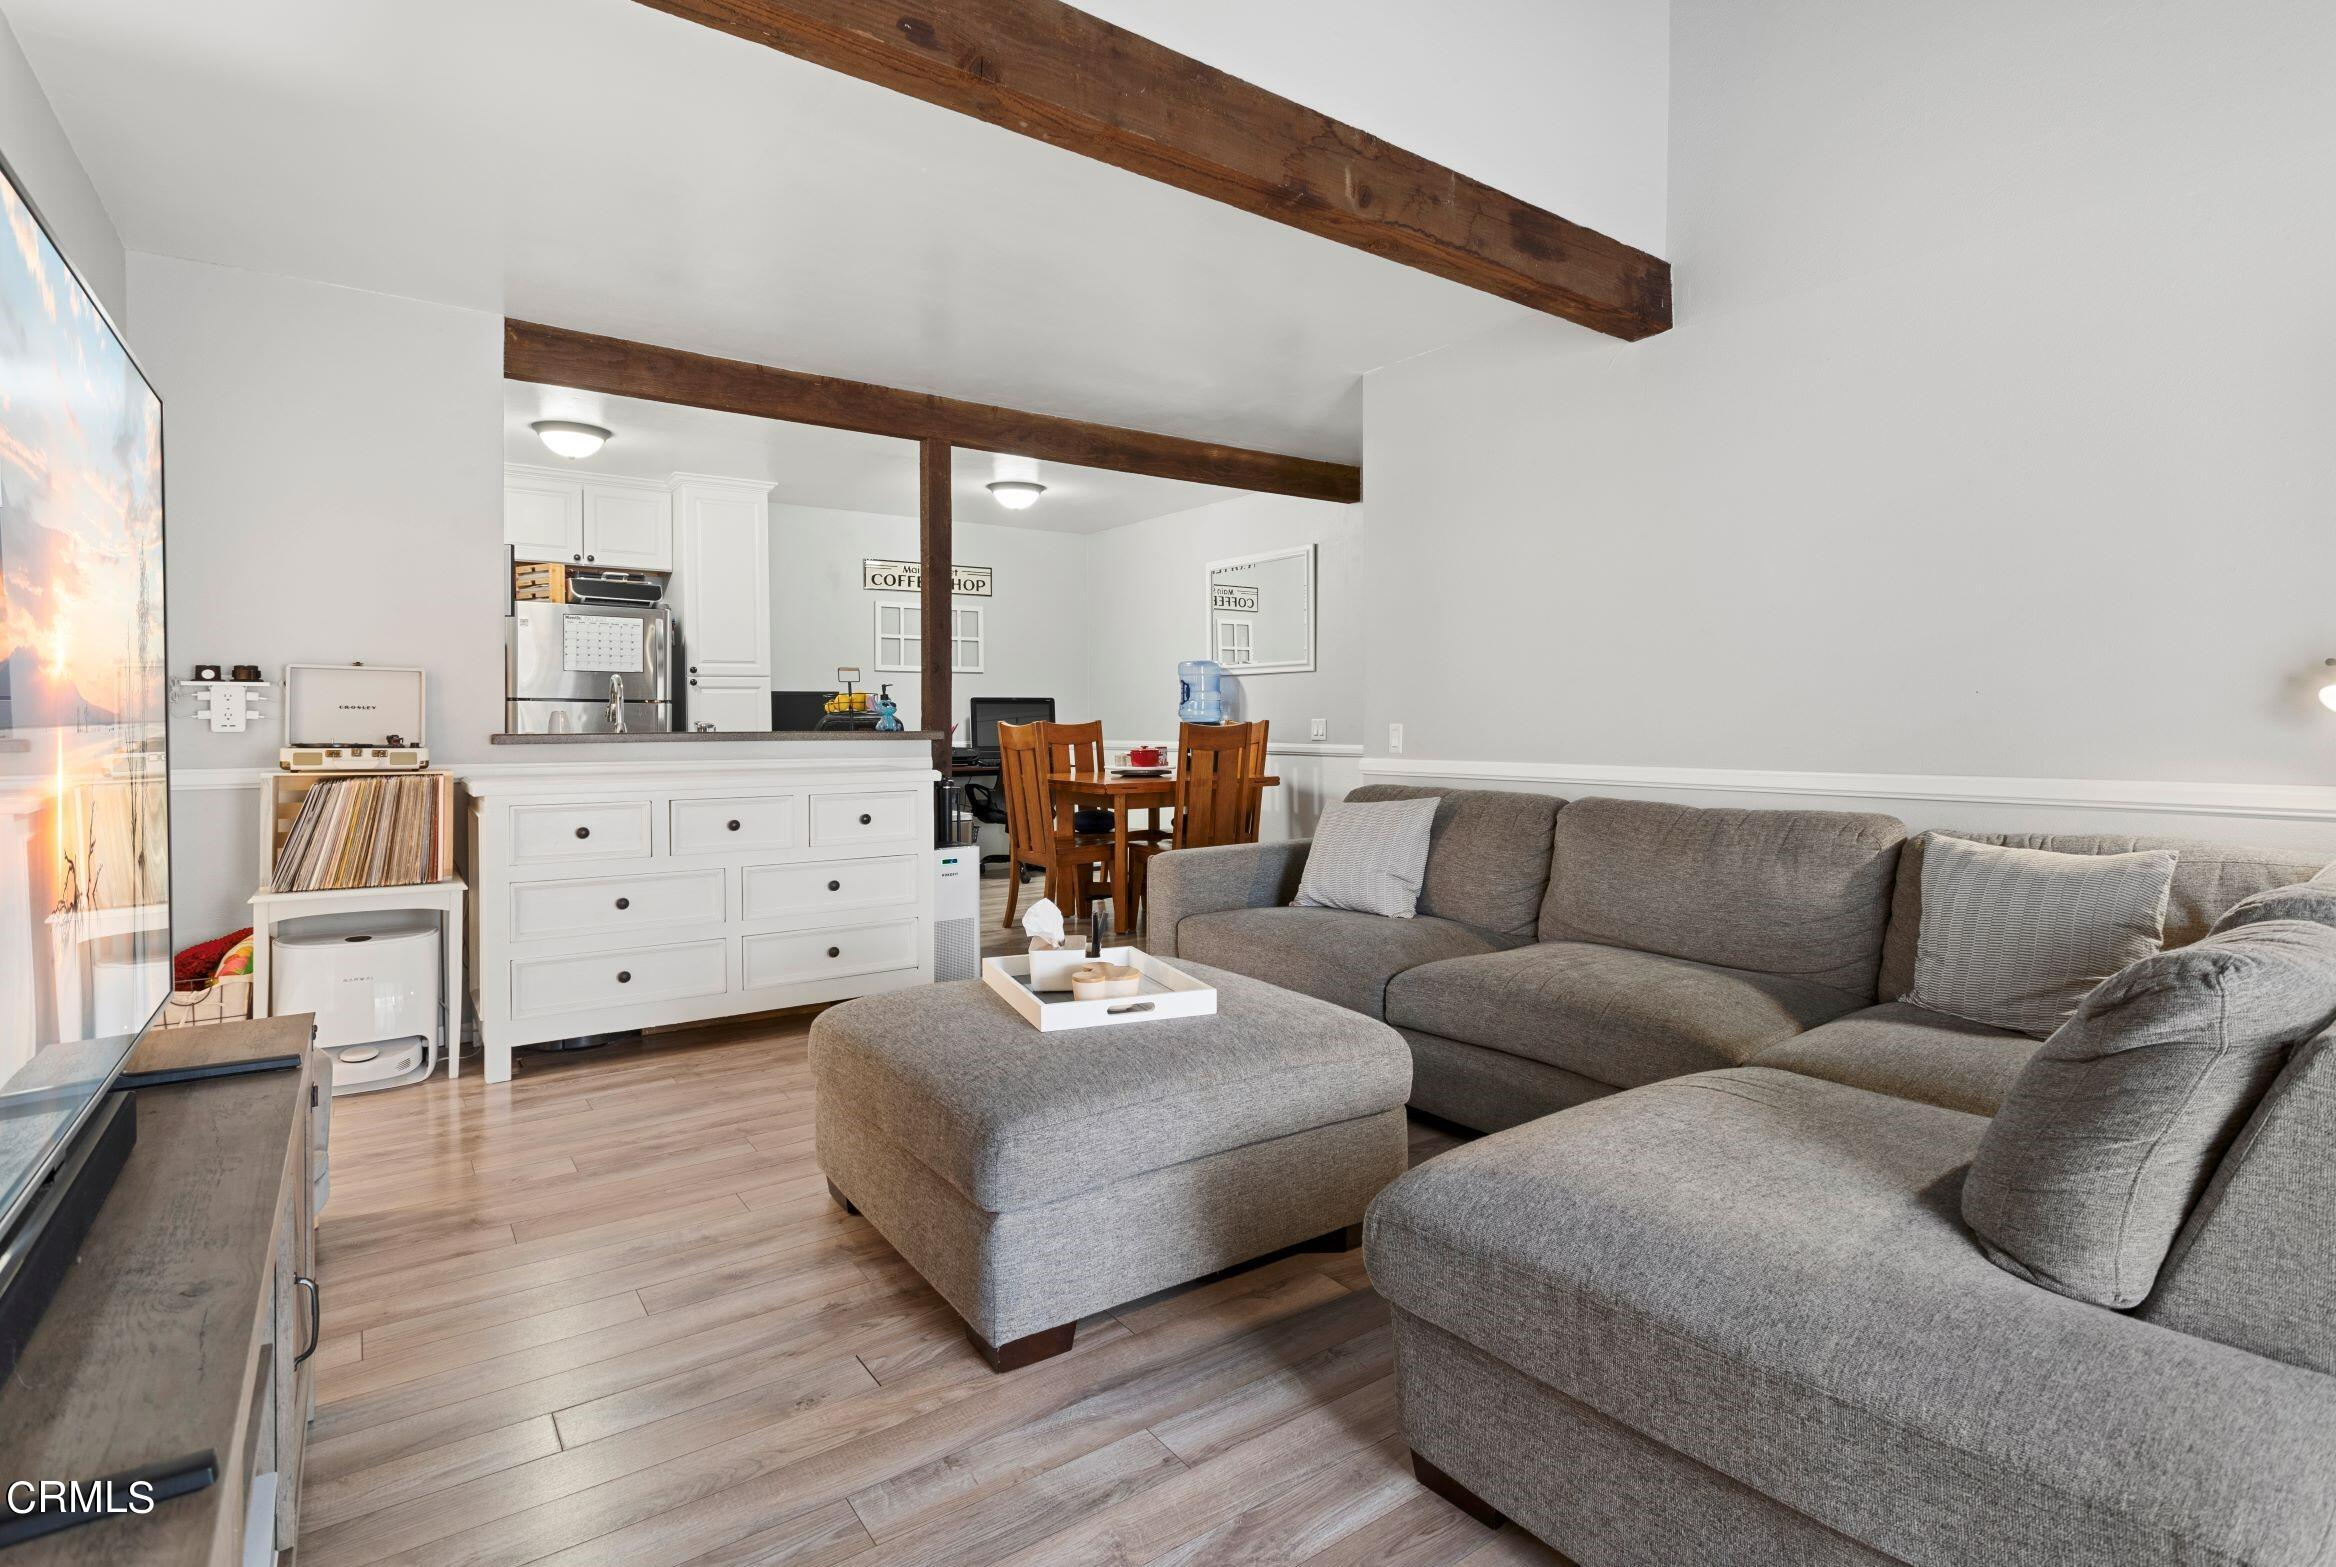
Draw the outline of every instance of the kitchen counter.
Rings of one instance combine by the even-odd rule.
[[[489,737],[492,745],[577,745],[664,742],[764,743],[773,742],[856,742],[877,741],[930,742],[944,737],[940,732],[925,730],[886,732],[870,730],[837,730],[829,731],[707,731],[599,733],[498,733]]]

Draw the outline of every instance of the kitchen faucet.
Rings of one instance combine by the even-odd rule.
[[[624,711],[624,683],[621,675],[613,673],[609,676],[610,692],[609,702],[612,732],[619,734],[627,732]]]

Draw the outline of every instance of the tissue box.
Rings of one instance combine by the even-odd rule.
[[[1051,950],[1032,949],[1028,954],[1028,979],[1031,990],[1042,992],[1058,991],[1068,994],[1071,989],[1071,972],[1089,962],[1083,942],[1076,942],[1067,947]],[[1129,961],[1123,948],[1106,948],[1103,961],[1125,963]]]

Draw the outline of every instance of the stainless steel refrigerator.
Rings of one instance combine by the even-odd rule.
[[[522,601],[514,604],[506,629],[507,731],[513,733],[668,733],[673,731],[673,616],[667,607]]]

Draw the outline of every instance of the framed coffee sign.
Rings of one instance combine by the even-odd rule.
[[[922,590],[922,568],[919,562],[902,560],[864,559],[864,588],[869,591],[916,593]],[[952,566],[953,595],[992,597],[992,569],[987,566],[960,565]]]

